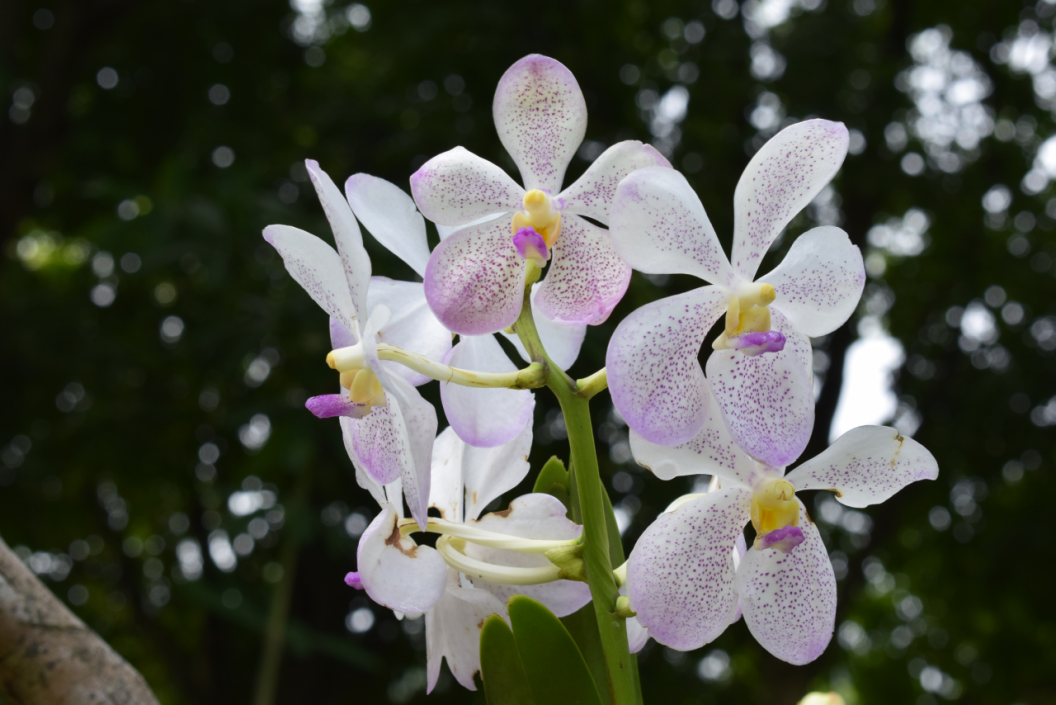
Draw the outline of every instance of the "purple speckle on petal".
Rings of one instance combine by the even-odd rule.
[[[777,529],[758,536],[755,542],[756,550],[775,549],[784,553],[788,553],[805,540],[802,530],[797,526],[789,526]]]
[[[348,586],[358,590],[363,590],[364,588],[358,572],[349,572],[344,579],[345,582]]]

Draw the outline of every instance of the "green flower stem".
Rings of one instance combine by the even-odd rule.
[[[637,702],[637,691],[635,662],[629,652],[624,619],[614,618],[618,591],[613,577],[603,492],[597,461],[588,397],[580,394],[578,385],[550,360],[540,340],[531,312],[530,291],[526,288],[522,312],[513,327],[533,361],[543,363],[546,370],[546,384],[557,396],[564,416],[570,447],[571,458],[583,522],[583,558],[598,626],[601,645],[608,671],[611,700],[615,705],[632,705]],[[598,684],[601,692],[607,691],[603,684]]]
[[[528,389],[541,387],[546,384],[546,374],[542,364],[534,363],[523,369],[507,373],[494,373],[470,371],[450,367],[433,361],[423,356],[392,345],[382,343],[378,345],[378,359],[397,362],[419,373],[439,381],[480,388],[497,388]]]

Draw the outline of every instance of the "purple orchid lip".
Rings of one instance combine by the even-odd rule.
[[[313,396],[306,401],[305,406],[310,412],[320,419],[340,416],[352,418],[361,418],[370,412],[370,405],[353,403],[349,397],[339,394]]]
[[[527,260],[532,259],[542,268],[550,256],[549,248],[545,240],[534,228],[525,227],[518,230],[513,237],[513,242],[521,258]]]
[[[756,550],[775,549],[787,553],[804,541],[805,537],[802,530],[796,526],[789,526],[780,528],[761,535],[756,538],[754,546]]]
[[[736,349],[745,355],[751,357],[770,352],[779,352],[785,348],[786,338],[780,331],[772,330],[767,332],[747,333],[731,337],[727,341],[727,346],[732,349]]]
[[[347,585],[358,590],[362,590],[365,589],[363,585],[358,572],[350,572],[345,576],[344,580]]]

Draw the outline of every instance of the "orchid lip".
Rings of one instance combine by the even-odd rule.
[[[756,536],[753,546],[756,550],[775,549],[787,553],[803,542],[805,538],[802,529],[797,526],[787,526]]]

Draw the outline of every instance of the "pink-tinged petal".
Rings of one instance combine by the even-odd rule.
[[[737,588],[746,622],[755,639],[774,656],[795,665],[803,665],[816,659],[825,649],[833,634],[837,599],[835,578],[829,556],[820,536],[800,502],[800,526],[805,540],[787,553],[772,548],[763,550],[749,549],[737,572]]]
[[[716,639],[733,620],[737,610],[737,595],[734,588],[733,548],[748,519],[752,493],[743,487],[720,489],[688,502],[672,512],[661,514],[638,540],[630,556],[627,573],[630,601],[639,621],[658,642],[679,650],[696,649]]]
[[[531,391],[496,388],[476,388],[440,382],[441,399],[448,421],[462,439],[471,445],[486,448],[500,446],[515,438],[531,419],[535,405],[534,395]],[[485,372],[503,373],[516,371],[516,366],[510,361],[493,335],[480,336],[463,336],[460,342],[452,349],[444,363],[453,368]]]
[[[555,322],[568,325],[599,323],[606,319],[627,290],[631,275],[631,268],[620,259],[612,245],[608,232],[573,214],[562,217],[561,233],[553,247],[551,264],[536,300],[536,305],[543,314]]]
[[[526,268],[512,241],[511,217],[503,217],[480,225],[463,229],[443,241],[434,249],[427,266],[424,285],[426,298],[436,317],[450,330],[461,335],[483,335],[504,329],[515,321],[521,310]]]
[[[329,325],[331,344],[332,349],[337,349],[354,345],[357,341],[355,334],[337,319],[332,316],[329,320]]]
[[[735,270],[748,280],[753,279],[764,256],[779,233],[832,179],[844,161],[849,143],[849,133],[842,123],[816,119],[798,123],[783,130],[768,141],[753,157],[740,178],[734,195],[735,223],[732,262]]]
[[[506,510],[485,515],[478,521],[466,523],[488,531],[524,538],[560,540],[578,538],[583,528],[567,519],[565,506],[554,497],[544,494],[529,494],[515,499]],[[573,613],[590,601],[589,587],[584,582],[561,580],[539,585],[515,586],[496,583],[479,578],[473,578],[474,587],[487,590],[504,602],[517,593],[526,595],[543,603],[559,617]],[[494,564],[511,567],[544,567],[551,564],[544,555],[486,547],[468,543],[465,550],[468,556]]]
[[[429,160],[410,177],[411,191],[418,208],[425,217],[436,223],[448,226],[460,226],[493,214],[513,212],[521,208],[525,190],[511,179],[501,168],[461,147],[457,147]]]
[[[500,139],[519,169],[526,190],[539,189],[556,195],[560,189],[567,167],[583,139],[587,122],[586,104],[576,79],[564,65],[554,59],[539,55],[529,55],[512,65],[498,82],[493,105],[493,116]]]
[[[382,277],[373,277],[367,303],[372,309],[379,304],[389,308],[393,313],[389,321],[380,331],[380,341],[421,355],[433,361],[442,361],[452,348],[452,336],[433,314],[425,298],[424,287],[421,283],[397,281]],[[399,375],[416,387],[432,379],[395,362],[382,361],[381,366],[392,374]]]
[[[396,185],[374,176],[360,173],[349,177],[345,184],[345,193],[354,215],[383,246],[410,266],[419,276],[423,276],[429,255],[425,221],[417,209],[411,197]]]
[[[441,660],[446,659],[450,670],[460,684],[468,690],[477,690],[472,678],[480,669],[480,635],[485,619],[496,613],[509,623],[508,612],[504,603],[485,590],[462,587],[459,582],[457,573],[451,570],[446,592],[433,609],[426,613],[427,673],[427,693],[431,693],[439,676]]]
[[[466,445],[463,455],[462,470],[466,491],[465,516],[467,520],[476,519],[484,508],[501,495],[517,486],[529,473],[528,457],[532,446],[533,430],[529,419],[515,438],[500,446],[492,448],[482,448]]]
[[[782,312],[797,331],[812,337],[818,337],[830,333],[847,321],[856,308],[863,291],[866,277],[861,253],[843,230],[829,225],[810,230],[796,239],[782,263],[774,270],[759,280],[775,287],[776,298],[772,306]]]
[[[646,273],[669,274],[682,273],[692,275],[721,286],[730,286],[734,281],[734,275],[701,202],[683,175],[669,168],[651,167],[634,171],[619,183],[612,206],[610,235],[618,255],[634,269]]]
[[[321,419],[336,417],[362,418],[370,412],[370,405],[354,402],[347,396],[343,394],[330,394],[311,397],[306,401],[305,406],[312,414]]]
[[[310,296],[325,311],[349,329],[355,330],[356,309],[353,302],[341,258],[335,250],[316,236],[299,229],[283,225],[271,225],[264,229],[263,236],[279,253],[289,274]]]
[[[426,528],[430,491],[432,446],[437,433],[438,421],[434,407],[420,395],[416,389],[400,377],[390,376],[388,384],[393,391],[386,394],[387,398],[396,400],[396,404],[389,404],[399,416],[398,429],[409,455],[401,455],[401,473],[403,494],[411,514],[423,532]]]
[[[380,485],[385,485],[400,478],[402,465],[411,462],[407,448],[397,426],[397,420],[393,408],[396,402],[387,393],[388,407],[375,406],[368,415],[360,419],[351,419],[348,428],[348,438],[356,462],[360,464],[371,479]],[[402,425],[402,417],[398,423]]]
[[[355,423],[351,418],[343,417],[338,419],[342,430],[342,437],[346,451],[354,467],[357,484],[362,488],[368,491],[381,508],[387,503],[393,506],[398,516],[403,517],[402,480],[398,477],[388,485],[381,485],[373,479],[359,460],[353,445],[354,432],[353,428]]]
[[[938,475],[938,467],[934,456],[918,442],[901,434],[893,428],[874,426],[863,426],[851,430],[841,436],[826,450],[789,473],[787,478],[797,490],[828,489],[835,492],[838,500],[848,506],[860,508],[883,502],[911,483],[922,480],[935,480]]]
[[[709,387],[735,443],[755,459],[777,468],[786,466],[799,457],[809,440],[814,424],[814,399],[812,385],[812,354],[809,338],[792,330],[780,312],[772,310],[772,326],[786,336],[786,344],[781,352],[748,357],[735,350],[717,350],[712,353],[706,364]]]
[[[723,486],[742,486],[751,489],[763,473],[752,459],[734,443],[718,410],[715,399],[711,396],[706,421],[700,432],[688,442],[675,446],[665,446],[654,444],[645,439],[633,429],[630,430],[630,446],[635,460],[662,480],[689,475],[707,474],[723,479]]]
[[[367,317],[367,292],[371,275],[371,261],[363,245],[359,226],[347,201],[334,183],[314,160],[305,160],[306,167],[333,232],[337,249],[344,267],[349,289],[356,312],[361,317]]]
[[[557,196],[562,212],[585,215],[607,225],[610,223],[610,212],[618,184],[629,174],[636,170],[649,167],[671,167],[669,161],[652,146],[637,141],[630,140],[617,143],[603,152],[578,180]]]
[[[652,443],[663,445],[676,445],[687,442],[700,432],[707,417],[708,403],[707,384],[697,358],[702,343],[708,330],[726,308],[726,291],[713,285],[650,303],[635,311],[622,321],[610,340],[606,360],[609,387],[614,405],[633,430]]]
[[[388,608],[408,614],[422,614],[434,606],[444,593],[448,569],[444,560],[438,552],[427,546],[418,546],[411,538],[401,536],[397,525],[398,517],[392,506],[387,503],[361,536],[357,550],[357,570],[359,581],[372,600]]]
[[[540,285],[536,283],[533,287],[531,298],[533,306],[533,315],[541,341],[552,362],[563,370],[567,370],[577,359],[587,331],[586,325],[568,325],[554,322],[543,314],[535,304]],[[532,363],[531,359],[517,335],[504,333],[504,337],[513,344],[521,358],[527,363]]]
[[[788,553],[806,540],[802,529],[797,526],[785,526],[757,536],[754,546],[759,550],[774,549],[784,553]]]
[[[462,476],[463,454],[465,444],[449,426],[435,438],[432,449],[430,497],[429,506],[438,510],[442,518],[448,521],[459,523],[463,521],[463,502],[464,488]]]

